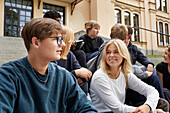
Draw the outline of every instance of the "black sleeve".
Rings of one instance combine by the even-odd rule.
[[[163,72],[165,68],[165,67],[162,62],[160,63],[156,66],[156,70],[161,73],[163,73]]]

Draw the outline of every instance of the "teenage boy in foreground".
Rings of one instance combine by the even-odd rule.
[[[60,56],[62,48],[65,44],[62,37],[62,28],[60,24],[56,21],[52,19],[39,18],[37,19],[32,19],[31,21],[27,22],[23,29],[21,34],[28,52],[28,56],[21,59],[4,64],[0,68],[0,112],[3,113],[67,113],[74,113],[91,112],[89,113],[97,112],[93,105],[92,105],[91,101],[87,100],[86,96],[79,86],[74,77],[69,72],[62,68],[51,62],[52,61],[60,59]]]

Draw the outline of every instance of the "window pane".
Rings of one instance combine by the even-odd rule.
[[[164,41],[163,34],[160,34],[160,45],[163,46],[164,45]],[[162,33],[163,33],[163,23],[161,22],[159,22],[159,32]]]
[[[156,5],[158,10],[161,10],[161,0],[157,0],[157,4]]]
[[[165,35],[169,35],[169,31],[168,24],[165,24]],[[166,36],[166,45],[169,45],[169,36]]]
[[[25,20],[25,16],[20,16],[20,20],[23,21]]]
[[[5,2],[5,6],[11,6],[10,2]]]
[[[26,22],[30,20],[32,19],[30,17],[26,17]]]
[[[31,16],[31,12],[26,12],[26,16]]]
[[[26,25],[24,24],[32,18],[32,9],[33,1],[31,0],[4,0],[5,2],[5,18],[4,23],[5,27],[4,36],[9,36],[20,37],[21,35],[20,36],[21,32],[20,34],[21,30],[20,32],[21,25]],[[27,13],[27,17],[26,15],[26,12],[28,12],[30,13]]]
[[[117,9],[114,10],[115,14],[115,23],[121,23],[121,11]]]
[[[134,41],[138,41],[139,42],[140,41],[139,34],[139,18],[137,14],[133,14],[134,28]]]
[[[130,13],[128,12],[124,12],[125,25],[130,25]]]
[[[25,11],[20,11],[20,15],[26,16],[25,15]]]
[[[163,11],[167,12],[167,4],[166,0],[163,0]]]

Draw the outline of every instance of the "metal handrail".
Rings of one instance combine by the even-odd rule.
[[[160,32],[155,31],[144,28],[140,27],[132,27],[132,28],[145,30],[148,31],[159,34],[164,35],[170,37],[170,35],[169,34],[165,34]]]

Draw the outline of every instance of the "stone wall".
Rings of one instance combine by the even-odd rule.
[[[2,65],[4,63],[14,60],[21,58],[27,55],[27,52],[25,48],[24,43],[22,38],[14,37],[0,37],[0,65]]]

